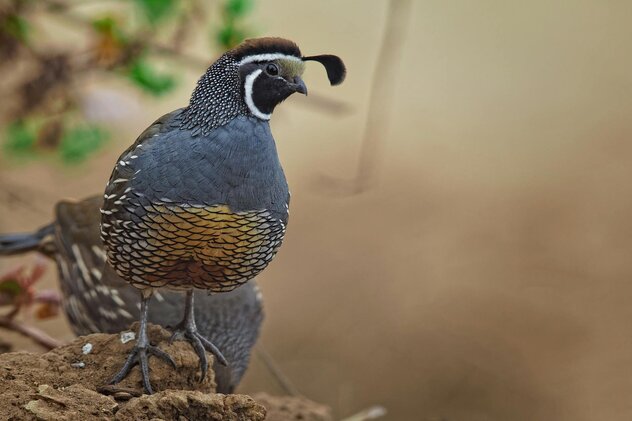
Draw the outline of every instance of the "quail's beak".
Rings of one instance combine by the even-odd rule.
[[[291,85],[295,92],[298,92],[302,94],[307,95],[307,88],[304,82],[300,77],[296,76],[294,79],[293,83],[291,83]]]

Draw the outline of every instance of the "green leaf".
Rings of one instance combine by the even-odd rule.
[[[29,31],[29,27],[28,23],[25,19],[20,16],[16,15],[8,15],[2,25],[4,30],[20,41],[25,42],[27,41]]]
[[[10,124],[6,130],[6,134],[5,147],[11,152],[21,154],[29,153],[33,150],[37,140],[36,132],[32,126],[20,120]]]
[[[0,282],[0,292],[2,292],[12,296],[19,296],[22,292],[22,287],[19,282],[15,279],[7,279]]]
[[[77,163],[82,161],[92,153],[100,148],[107,139],[107,133],[95,126],[84,126],[70,129],[66,132],[62,138],[59,149],[62,160],[68,163]]]
[[[129,77],[135,84],[151,94],[158,96],[166,93],[172,90],[175,86],[175,79],[170,75],[164,74],[160,74],[146,61],[142,59],[139,59],[133,62],[129,70]]]
[[[246,33],[238,28],[232,25],[227,25],[219,30],[217,34],[217,41],[226,51],[234,47],[243,41],[246,37]]]
[[[223,4],[222,27],[215,33],[217,43],[223,48],[227,50],[234,47],[243,41],[247,36],[249,31],[245,30],[242,22],[243,18],[252,8],[254,4],[254,0],[226,0]]]
[[[97,32],[104,36],[110,36],[116,41],[122,44],[128,44],[128,37],[127,37],[117,21],[113,18],[109,16],[105,17],[99,18],[92,21],[92,25],[96,32]]]
[[[167,15],[173,8],[175,4],[176,0],[136,0],[136,4],[142,9],[146,17],[150,23],[154,24]]]
[[[116,25],[115,21],[112,17],[106,16],[108,17],[99,18],[92,21],[92,25],[98,32],[105,33],[109,33],[113,32]]]
[[[240,17],[246,15],[252,8],[253,4],[253,0],[227,0],[224,7],[225,13],[232,17]]]

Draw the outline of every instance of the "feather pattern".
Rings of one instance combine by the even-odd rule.
[[[103,214],[103,237],[107,247],[109,262],[119,275],[138,288],[163,287],[174,289],[202,288],[217,292],[232,290],[255,276],[265,268],[281,245],[288,218],[289,191],[268,124],[256,118],[241,116],[205,135],[192,136],[189,130],[173,129],[183,113],[174,112],[157,121],[119,159],[126,165],[117,165],[106,190]],[[140,144],[143,153],[137,151]]]

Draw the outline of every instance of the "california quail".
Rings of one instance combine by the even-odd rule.
[[[152,124],[120,157],[106,186],[101,228],[108,261],[122,278],[141,291],[141,315],[137,343],[124,365],[111,382],[116,383],[125,377],[133,365],[139,363],[146,392],[152,393],[147,364],[148,355],[154,355],[172,363],[168,354],[147,342],[146,328],[148,303],[155,290],[163,287],[186,292],[185,315],[174,331],[174,336],[189,341],[199,356],[203,379],[207,368],[205,349],[213,353],[222,364],[227,363],[217,346],[199,333],[194,319],[193,288],[204,289],[214,293],[228,292],[249,281],[269,264],[282,242],[288,218],[289,192],[268,122],[275,106],[295,92],[306,94],[307,90],[301,77],[307,60],[318,61],[325,66],[331,85],[342,83],[346,68],[338,57],[330,55],[303,57],[296,43],[280,38],[260,38],[246,41],[221,56],[199,80],[188,106],[165,115]]]
[[[0,235],[0,255],[18,254],[36,250],[56,260],[58,268],[65,313],[74,332],[79,335],[101,332],[106,333],[116,333],[126,329],[139,315],[137,290],[123,280],[111,269],[104,269],[105,255],[100,237],[100,215],[101,197],[92,197],[79,202],[61,202],[57,204],[55,221],[33,233]],[[196,320],[199,330],[220,347],[230,364],[230,368],[214,363],[218,393],[232,393],[248,366],[251,350],[257,340],[263,318],[262,300],[254,278],[243,287],[225,294],[209,295],[203,291],[195,291]],[[184,309],[181,293],[167,291],[154,294],[157,299],[148,314],[148,322],[171,327],[179,322]]]

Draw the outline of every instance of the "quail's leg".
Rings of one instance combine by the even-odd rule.
[[[194,300],[193,289],[186,292],[185,313],[183,320],[177,325],[170,340],[179,339],[183,337],[190,343],[198,355],[200,360],[201,376],[201,381],[204,379],[208,369],[208,363],[205,351],[206,349],[215,356],[220,364],[227,366],[227,360],[216,346],[198,332],[195,321],[194,312]]]
[[[131,351],[125,363],[118,373],[111,380],[110,384],[116,384],[126,377],[134,365],[139,364],[141,371],[141,376],[145,390],[148,394],[152,394],[153,392],[150,382],[148,356],[151,355],[161,358],[172,365],[175,370],[176,364],[169,354],[157,347],[150,344],[147,335],[147,328],[148,306],[152,293],[141,291],[140,325],[136,344]]]

